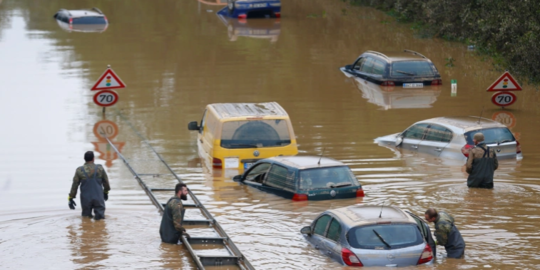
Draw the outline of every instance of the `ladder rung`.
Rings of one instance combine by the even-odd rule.
[[[197,255],[202,264],[206,266],[210,266],[229,265],[238,265],[238,259],[240,259],[236,256],[225,256],[201,255]]]
[[[155,173],[144,173],[140,174],[137,175],[141,176],[155,176],[155,177],[163,175],[171,175],[173,174],[169,174]]]
[[[182,221],[182,224],[189,225],[211,225],[213,221],[205,219],[195,220],[187,220],[187,219]]]
[[[161,188],[150,188],[151,191],[175,191],[175,189]]]
[[[217,243],[224,244],[224,240],[228,238],[222,237],[190,237],[188,241],[189,241],[190,244],[213,244]]]

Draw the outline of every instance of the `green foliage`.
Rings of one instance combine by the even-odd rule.
[[[447,57],[449,58],[445,58],[446,62],[445,66],[448,67],[454,67],[454,60],[456,60],[451,57]]]

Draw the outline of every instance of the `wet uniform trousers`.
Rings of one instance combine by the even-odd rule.
[[[175,197],[170,198],[166,205],[162,218],[160,229],[160,235],[163,242],[173,244],[177,244],[183,231],[186,230],[182,227],[182,223],[184,216],[185,210],[181,201],[181,199],[175,196]]]
[[[454,218],[448,214],[444,212],[439,212],[439,216],[435,222],[435,234],[437,241],[437,245],[442,245],[446,248],[448,258],[463,258],[466,245],[458,229],[454,224]]]
[[[498,162],[497,157],[494,151],[488,147],[486,147],[485,143],[481,143],[477,145],[477,146],[470,150],[469,156],[466,165],[466,170],[469,175],[467,179],[467,187],[488,188],[493,188],[494,185],[493,180],[494,176],[494,172],[498,167]]]
[[[105,218],[104,214],[105,210],[104,192],[108,192],[110,189],[108,178],[106,173],[102,166],[91,163],[87,163],[77,169],[73,181],[70,197],[75,198],[79,184],[80,186],[80,200],[82,211],[82,216],[92,217],[92,209],[94,212],[94,216],[96,220]]]

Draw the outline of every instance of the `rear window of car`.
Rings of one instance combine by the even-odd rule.
[[[473,140],[474,134],[479,132],[483,133],[485,138],[484,142],[487,144],[501,143],[508,142],[512,142],[516,140],[513,135],[509,129],[505,127],[495,128],[481,129],[467,132],[465,135],[468,144],[474,145]]]
[[[347,235],[349,244],[354,248],[365,249],[394,249],[407,247],[422,244],[424,241],[418,228],[415,224],[401,223],[391,223],[389,224],[378,224],[355,227],[350,230]]]
[[[299,189],[303,190],[322,189],[326,189],[334,187],[359,186],[358,181],[354,175],[351,171],[348,166],[340,166],[338,167],[327,167],[311,169],[302,170],[300,173]]]
[[[106,24],[107,22],[104,17],[100,16],[87,16],[89,17],[85,17],[73,18],[72,24]]]
[[[245,148],[276,147],[283,146],[291,144],[291,139],[287,120],[277,119],[268,120],[255,120],[231,121],[223,123],[221,141],[221,147],[230,149]]]
[[[397,77],[420,76],[427,76],[425,77],[436,76],[432,68],[430,63],[426,61],[400,61],[392,63],[392,67],[391,74],[392,77]]]

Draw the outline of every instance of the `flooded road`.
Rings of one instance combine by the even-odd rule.
[[[467,245],[465,260],[446,260],[443,248],[438,249],[438,259],[434,265],[419,268],[455,269],[476,268],[513,269],[518,265],[525,269],[536,269],[540,263],[540,198],[540,141],[540,92],[526,84],[516,103],[503,111],[494,106],[485,90],[502,72],[494,70],[489,60],[475,55],[462,44],[422,38],[406,25],[396,24],[393,18],[373,9],[349,6],[340,1],[318,0],[282,0],[282,19],[244,25],[219,19],[215,14],[219,7],[195,1],[66,1],[0,0],[0,103],[2,134],[0,138],[0,248],[2,269],[45,268],[195,268],[183,246],[162,245],[158,233],[161,216],[122,163],[92,129],[102,119],[101,110],[91,101],[94,93],[89,90],[109,63],[128,86],[119,90],[120,102],[107,110],[107,118],[119,127],[114,140],[137,170],[148,173],[164,173],[135,130],[145,137],[213,214],[243,253],[257,269],[340,269],[340,265],[329,259],[307,244],[298,231],[324,210],[358,203],[395,205],[420,214],[430,207],[446,210],[453,215]],[[277,101],[287,110],[292,119],[301,155],[319,155],[324,147],[324,155],[344,162],[352,168],[365,190],[365,198],[317,202],[293,202],[233,182],[221,172],[209,172],[201,167],[197,154],[196,134],[187,130],[188,121],[199,121],[207,103]],[[524,158],[519,161],[501,161],[493,190],[468,190],[462,162],[441,159],[408,152],[397,152],[373,143],[373,138],[402,131],[416,121],[441,116],[479,115],[485,105],[482,117],[498,119],[508,125],[521,144]],[[365,50],[396,51],[407,48],[420,52],[432,60],[442,74],[443,84],[438,91],[381,93],[376,89],[368,89],[345,77],[337,68],[351,63]],[[75,168],[83,164],[83,153],[88,150],[96,150],[97,162],[106,166],[112,188],[104,222],[81,219],[79,205],[76,211],[69,211],[66,200]],[[88,8],[98,6],[106,15],[111,24],[103,33],[66,32],[51,18],[58,9]],[[174,186],[176,179],[153,181],[156,186]],[[457,93],[452,94],[449,81],[458,80]],[[446,66],[450,57],[454,58],[452,67]]]

